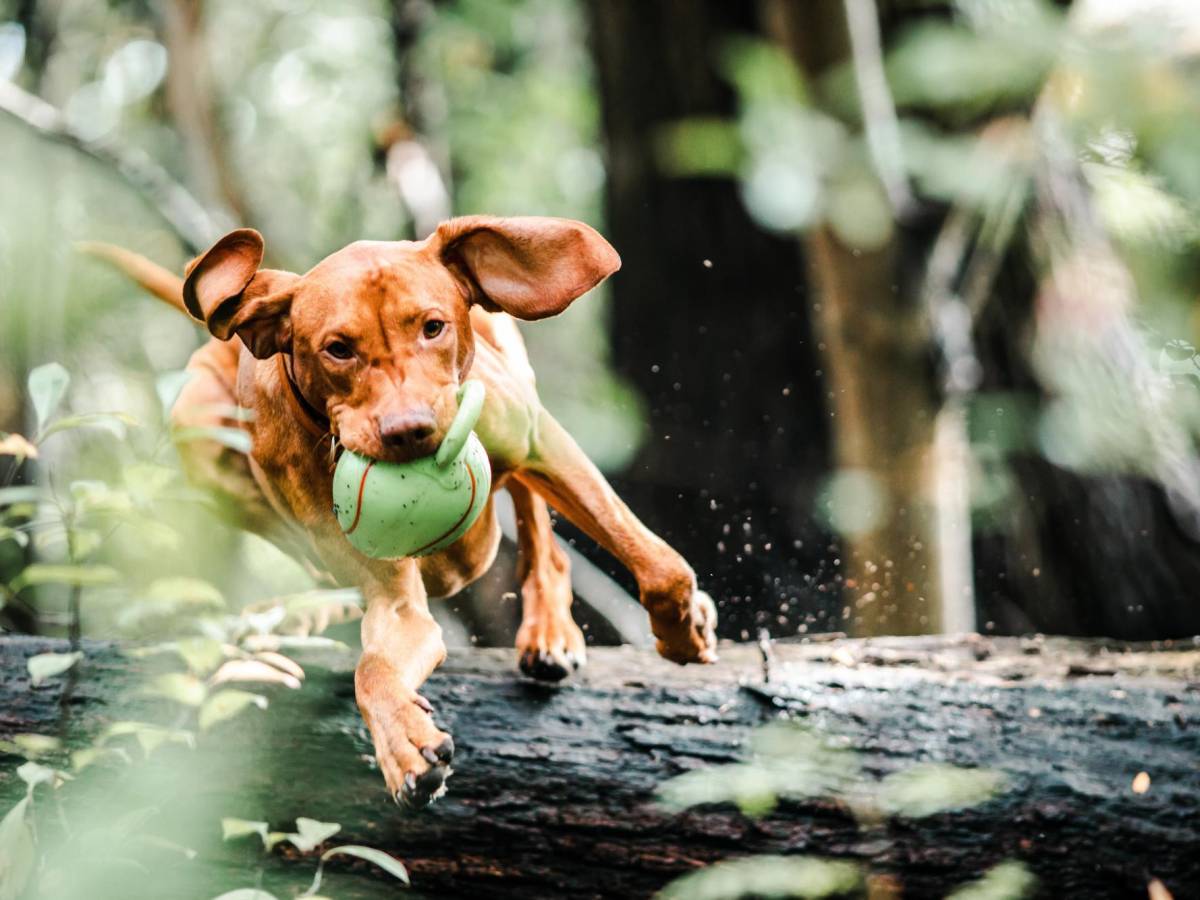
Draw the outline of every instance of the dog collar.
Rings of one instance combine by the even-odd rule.
[[[292,375],[286,359],[287,354],[279,353],[277,357],[280,376],[288,387],[287,395],[294,414],[304,428],[315,437],[322,438],[329,436],[331,432],[329,419],[309,403],[301,392]]]

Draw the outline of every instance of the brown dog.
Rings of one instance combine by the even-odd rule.
[[[190,379],[171,413],[176,427],[243,427],[253,436],[249,457],[214,442],[185,442],[179,447],[189,474],[225,500],[240,524],[314,560],[340,583],[361,586],[367,606],[362,625],[363,653],[355,672],[356,696],[391,795],[411,806],[422,806],[443,792],[454,742],[434,725],[431,708],[417,690],[446,655],[439,628],[427,608],[427,598],[450,596],[488,570],[501,536],[491,502],[468,534],[446,550],[422,559],[378,560],[363,557],[347,543],[332,512],[331,469],[338,444],[370,457],[401,462],[435,451],[456,411],[456,389],[468,373],[485,383],[488,397],[476,431],[488,452],[494,472],[493,491],[502,486],[511,493],[518,521],[523,618],[516,642],[521,668],[531,676],[556,681],[585,661],[584,637],[569,613],[572,598],[567,559],[553,538],[547,500],[631,570],[663,656],[680,663],[714,661],[716,610],[685,561],[633,515],[569,435],[542,407],[514,317],[534,321],[557,313],[620,267],[619,256],[595,230],[575,221],[545,218],[464,217],[446,222],[421,242],[357,242],[325,259],[304,275],[262,268],[263,241],[253,230],[232,231],[190,265],[184,281],[138,256],[111,246],[97,249],[152,292],[202,321],[215,338],[191,356]],[[254,414],[248,423],[226,418],[229,407],[244,407]]]

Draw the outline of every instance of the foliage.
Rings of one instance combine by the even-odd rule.
[[[836,799],[869,831],[890,818],[917,818],[945,814],[986,803],[1005,789],[1001,773],[933,762],[877,777],[862,770],[855,753],[842,742],[792,722],[781,722],[764,727],[753,735],[748,762],[694,770],[664,782],[659,789],[660,803],[675,811],[706,804],[733,803],[746,815],[757,817],[769,814],[779,802],[816,797]],[[870,876],[858,864],[796,855],[754,856],[718,862],[674,881],[658,896],[730,900],[743,896],[815,898],[855,893]],[[988,872],[981,880],[959,890],[953,896],[1016,900],[1031,895],[1036,881],[1020,862],[1005,862]]]
[[[27,760],[15,770],[27,786],[25,795],[0,820],[0,899],[21,896],[33,878],[42,892],[71,897],[84,888],[83,876],[63,866],[80,859],[83,872],[111,856],[137,866],[164,851],[189,861],[199,858],[195,849],[173,845],[158,833],[159,810],[135,805],[143,784],[169,777],[187,763],[176,757],[160,762],[166,752],[212,753],[208,744],[228,723],[269,705],[266,689],[300,690],[305,673],[281,648],[323,640],[271,633],[281,627],[302,631],[313,617],[330,618],[329,606],[357,608],[357,592],[300,592],[240,615],[230,609],[224,593],[204,578],[176,575],[152,577],[113,546],[122,530],[137,529],[144,554],[179,546],[180,536],[161,510],[180,501],[202,509],[204,502],[179,484],[178,471],[161,458],[169,443],[166,421],[141,425],[125,414],[72,414],[63,410],[72,380],[66,368],[52,363],[30,373],[28,390],[35,413],[35,438],[11,442],[11,448],[27,458],[47,460],[59,438],[109,421],[138,432],[115,479],[59,480],[61,468],[51,469],[44,488],[3,487],[0,541],[36,545],[51,561],[29,563],[3,587],[2,599],[13,608],[35,608],[31,595],[41,591],[66,591],[72,651],[34,654],[26,660],[31,691],[58,680],[68,695],[79,670],[88,668],[87,655],[74,644],[86,614],[94,631],[102,627],[89,611],[112,601],[115,611],[105,626],[119,634],[171,636],[167,641],[132,646],[126,651],[151,666],[138,692],[161,703],[161,720],[115,720],[84,746],[66,745],[52,735],[19,735],[0,745],[0,752]],[[268,850],[284,839],[302,853],[313,853],[338,831],[337,825],[300,817],[294,832],[276,833],[227,818],[223,823],[226,838],[259,831]],[[405,881],[408,875],[397,860],[369,848],[349,845],[330,848],[320,858],[310,894],[315,894],[327,859],[354,855]],[[63,828],[51,829],[37,814],[37,804],[55,807]],[[68,821],[63,809],[92,792],[97,799]],[[160,393],[168,402],[182,379],[164,378]],[[95,811],[131,808],[114,826],[111,815],[93,818]],[[105,425],[108,441],[116,435]]]
[[[745,896],[769,898],[820,898],[845,895],[861,886],[862,878],[857,866],[850,863],[824,860],[807,857],[756,856],[723,861],[677,880],[658,894],[659,900],[721,900]]]

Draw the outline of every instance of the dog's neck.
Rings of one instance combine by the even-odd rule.
[[[313,406],[302,394],[292,372],[290,355],[280,352],[277,357],[280,376],[287,386],[286,394],[295,417],[306,430],[315,437],[322,439],[331,436],[331,424],[328,418]]]

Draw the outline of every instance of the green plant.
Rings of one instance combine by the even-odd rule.
[[[182,549],[181,535],[167,511],[180,505],[207,513],[207,501],[187,488],[169,454],[171,442],[207,436],[242,450],[248,437],[241,431],[173,433],[164,416],[156,424],[141,425],[128,413],[62,413],[71,378],[63,367],[52,363],[32,371],[27,385],[36,423],[32,439],[13,433],[0,437],[0,454],[11,457],[0,492],[0,541],[37,550],[37,556],[0,587],[0,610],[8,603],[53,626],[58,620],[50,604],[66,590],[68,649],[32,654],[27,660],[29,691],[63,680],[59,734],[22,733],[0,743],[0,753],[15,758],[25,793],[0,817],[0,900],[10,900],[32,891],[49,896],[74,896],[93,889],[73,869],[98,864],[140,868],[161,853],[199,867],[198,851],[163,837],[165,810],[141,802],[188,777],[189,756],[220,756],[220,730],[224,724],[269,706],[269,690],[300,690],[306,673],[290,654],[294,648],[348,648],[332,639],[308,633],[359,605],[357,591],[301,590],[236,612],[216,584],[197,576],[144,574],[149,555]],[[112,720],[82,742],[70,725],[70,697],[80,670],[89,664],[82,623],[92,607],[108,608],[110,615],[91,615],[92,626],[110,634],[163,639],[125,645],[123,652],[139,661],[146,674],[129,690],[134,706],[150,715]],[[95,446],[85,443],[61,450],[51,443],[55,436],[96,427],[120,440],[114,463],[83,478],[64,479]],[[267,849],[285,840],[302,853],[314,852],[339,827],[300,817],[295,832],[261,832]],[[340,856],[363,858],[405,882],[408,874],[398,860],[368,847],[347,844],[325,850],[307,896],[316,896],[327,859]],[[163,410],[169,409],[185,380],[179,372],[160,377],[157,394]],[[10,484],[25,459],[39,461],[43,485]],[[202,802],[170,815],[209,815]],[[224,837],[236,837],[238,820],[224,819]],[[137,554],[120,545],[120,536],[133,532]],[[258,889],[236,896],[271,896]]]
[[[838,800],[865,829],[877,828],[892,818],[918,818],[967,808],[987,802],[1004,790],[1004,777],[996,771],[934,763],[922,764],[877,777],[863,770],[856,753],[831,737],[787,721],[763,727],[752,738],[749,761],[692,771],[665,782],[659,789],[660,803],[677,812],[700,804],[732,803],[752,818],[768,814],[781,802],[820,797]],[[814,898],[855,895],[870,881],[870,873],[857,863],[794,855],[763,855],[723,861],[678,878],[660,893],[660,898],[688,898],[692,900],[729,900],[744,896]],[[1031,874],[1019,862],[1006,862],[994,868],[972,887],[963,887],[952,898],[987,897],[993,900],[1013,900],[1030,895],[1035,882]]]

